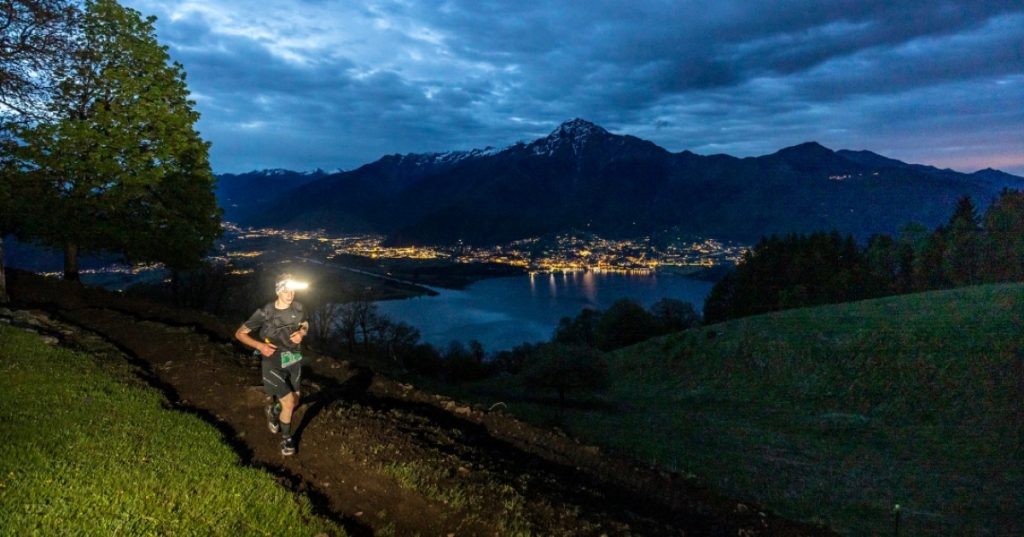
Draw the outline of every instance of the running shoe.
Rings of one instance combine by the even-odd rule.
[[[294,454],[296,450],[296,447],[292,437],[284,438],[280,445],[281,445],[281,449],[282,455],[288,456]]]
[[[265,412],[267,419],[267,425],[270,432],[276,434],[280,431],[280,426],[278,418],[274,410],[273,405],[269,405],[265,407]]]

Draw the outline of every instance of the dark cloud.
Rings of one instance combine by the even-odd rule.
[[[921,162],[977,163],[984,155],[1024,174],[1024,136],[1019,103],[1024,94],[1024,5],[1003,1],[703,1],[682,3],[659,0],[560,2],[449,0],[444,3],[389,0],[363,4],[326,0],[271,3],[258,10],[242,0],[179,1],[136,0],[127,2],[144,13],[157,15],[160,38],[185,67],[202,115],[200,129],[213,143],[212,160],[217,171],[241,171],[257,167],[351,168],[388,153],[450,150],[506,144],[543,135],[566,119],[583,116],[616,131],[649,138],[671,150],[760,154],[812,139],[837,147],[863,148]]]

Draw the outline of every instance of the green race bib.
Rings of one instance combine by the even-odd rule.
[[[281,354],[281,367],[287,367],[293,364],[297,363],[301,361],[303,357],[300,352],[283,351]]]

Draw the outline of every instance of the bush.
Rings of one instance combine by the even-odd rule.
[[[702,319],[693,304],[676,299],[664,298],[652,305],[651,311],[660,333],[676,332],[688,329],[698,325]]]
[[[458,341],[454,341],[449,346],[444,355],[444,366],[445,376],[448,381],[454,383],[472,382],[484,378],[486,373],[483,363],[483,347],[478,341],[471,341],[469,347]]]
[[[597,348],[606,351],[630,345],[651,338],[659,333],[658,325],[653,315],[647,311],[636,301],[629,299],[620,299],[613,304],[600,318],[597,324],[596,344]]]
[[[434,378],[441,378],[445,370],[445,362],[440,352],[434,346],[427,344],[417,344],[402,354],[402,364],[408,370],[418,374]]]
[[[567,392],[592,392],[604,390],[609,386],[608,368],[602,353],[591,347],[550,343],[539,347],[538,351],[526,365],[523,375],[523,382],[527,389],[539,392],[556,392],[559,397],[560,407],[564,408]]]

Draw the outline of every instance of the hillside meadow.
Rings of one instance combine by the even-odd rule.
[[[517,387],[507,379],[478,386],[476,392],[516,400],[510,410],[533,420],[558,423],[582,440],[624,453],[669,470],[689,474],[727,494],[759,502],[782,516],[825,524],[846,535],[894,534],[898,523],[901,535],[937,534],[1024,535],[1024,353],[1024,284],[981,286],[767,314],[699,328],[651,340],[609,355],[611,387],[601,395],[582,397],[562,412],[554,405],[525,401],[514,395]]]
[[[156,391],[143,385],[121,359],[107,361],[44,344],[39,336],[0,325],[0,436],[0,534],[7,535],[320,535],[346,535],[342,527],[315,514],[308,500],[285,489],[266,471],[244,466],[216,429],[196,416],[168,409],[166,400]]]

